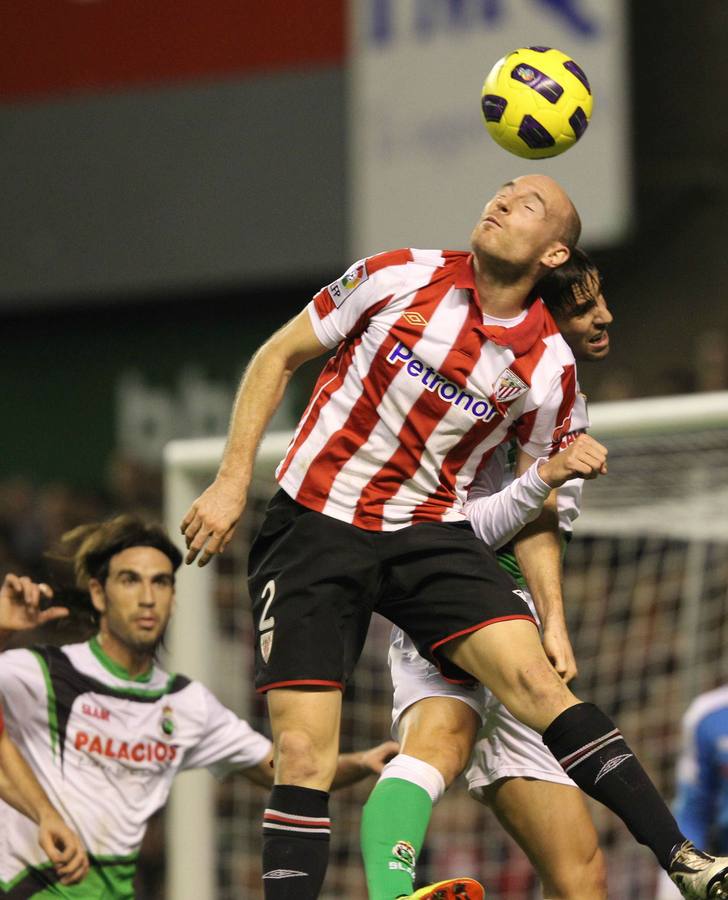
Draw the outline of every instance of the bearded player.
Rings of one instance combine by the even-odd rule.
[[[0,891],[12,885],[11,897],[59,896],[128,900],[134,896],[134,879],[139,848],[150,816],[165,804],[175,776],[183,770],[206,767],[219,779],[238,771],[253,782],[270,787],[273,780],[271,742],[219,702],[203,684],[162,670],[155,657],[174,607],[175,572],[181,561],[180,553],[161,528],[131,516],[123,516],[81,527],[66,535],[62,554],[74,565],[77,587],[89,594],[98,622],[98,634],[82,643],[8,650],[0,655],[0,691],[6,701],[6,716],[21,749],[48,795],[79,832],[89,852],[91,868],[82,886],[71,893],[45,864],[30,821],[0,802]],[[16,577],[8,574],[0,591],[0,638],[3,643],[49,617],[67,616],[69,610],[56,606],[42,612],[39,591],[18,592]],[[364,753],[342,755],[337,769],[336,786],[347,785],[379,770],[397,745],[389,742]]]

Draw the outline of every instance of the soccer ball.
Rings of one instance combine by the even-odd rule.
[[[557,49],[542,47],[519,48],[498,60],[484,81],[481,103],[485,125],[492,138],[506,150],[521,157],[537,159],[555,156],[564,152],[580,139],[589,124],[592,108],[592,95],[588,79],[582,68],[570,57]]]

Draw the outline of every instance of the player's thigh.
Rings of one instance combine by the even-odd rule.
[[[281,491],[272,500],[260,531],[252,545],[249,558],[249,586],[255,630],[256,687],[260,691],[296,685],[343,687],[355,665],[365,640],[378,582],[378,562],[372,548],[370,535],[360,529],[299,505]]]
[[[607,897],[604,865],[596,832],[582,793],[576,787],[545,781],[522,778],[506,778],[487,788],[481,789],[483,801],[492,808],[500,822],[526,853],[537,871],[543,884],[545,898],[562,900],[602,900]]]
[[[516,717],[540,733],[564,710],[578,701],[559,677],[544,652],[539,632],[532,620],[509,619],[490,623],[461,637],[457,637],[443,646],[443,652],[458,666],[478,679],[496,695]]]
[[[467,523],[426,523],[397,531],[385,537],[381,545],[385,578],[384,587],[377,610],[409,634],[422,656],[436,665],[449,681],[464,683],[482,680],[452,663],[452,656],[444,651],[447,645],[460,636],[481,628],[487,623],[513,619],[526,620],[534,625],[533,617],[513,579],[501,569],[492,551],[476,537]]]

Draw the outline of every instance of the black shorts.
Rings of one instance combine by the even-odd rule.
[[[256,687],[260,692],[276,687],[304,685],[343,687],[352,672],[363,647],[372,612],[378,612],[408,633],[422,656],[436,664],[448,680],[472,684],[473,679],[439,652],[446,642],[494,622],[510,619],[534,620],[513,579],[501,569],[492,551],[475,535],[468,523],[424,523],[389,532],[367,531],[302,506],[280,489],[270,502],[266,516],[249,554],[249,583],[256,638]]]

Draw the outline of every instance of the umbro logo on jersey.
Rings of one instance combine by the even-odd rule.
[[[424,326],[427,324],[427,320],[418,312],[405,312],[402,317],[410,324],[416,326]]]
[[[264,873],[262,877],[264,880],[268,879],[277,880],[286,878],[301,877],[308,877],[309,873],[295,870],[277,869]]]

